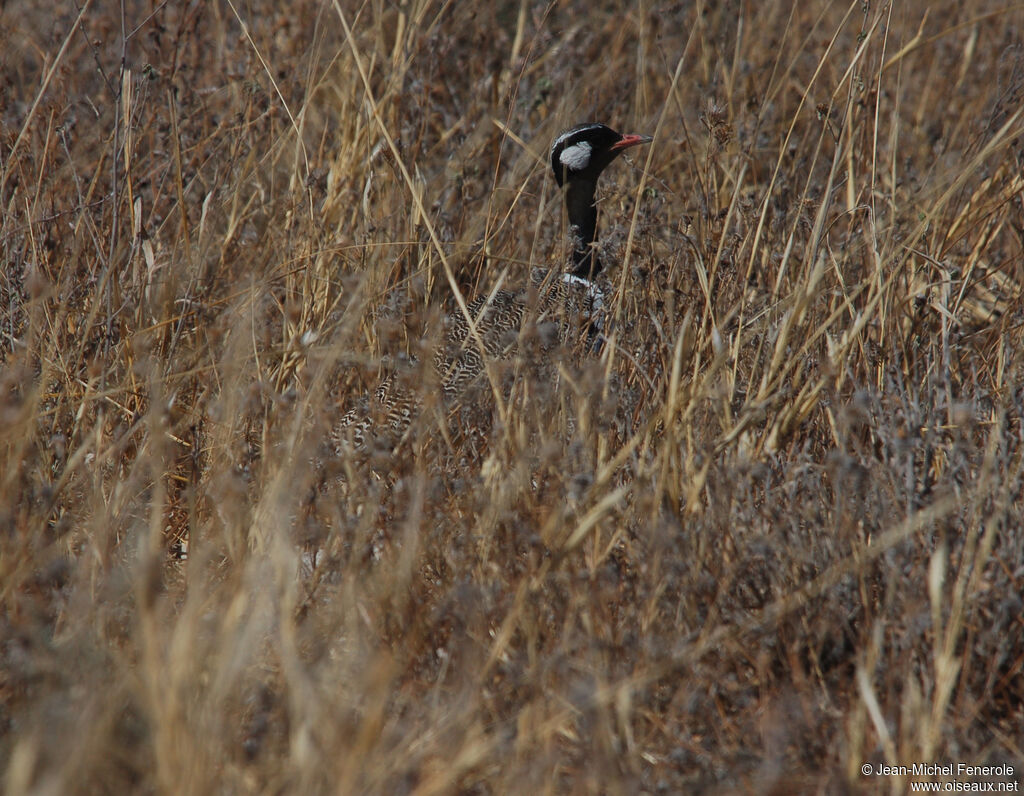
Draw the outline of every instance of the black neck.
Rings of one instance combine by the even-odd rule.
[[[597,210],[595,204],[596,182],[577,178],[569,181],[566,190],[566,203],[570,236],[573,238],[572,275],[590,280],[600,272],[601,266],[594,244],[596,239],[597,221]]]

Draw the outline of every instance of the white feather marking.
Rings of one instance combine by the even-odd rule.
[[[595,131],[601,129],[605,125],[594,123],[596,124],[582,125],[571,128],[560,135],[554,142],[552,146],[552,150],[557,149],[562,142],[581,133]]]
[[[585,141],[580,142],[565,148],[559,156],[559,160],[563,166],[573,171],[579,171],[585,169],[589,163],[592,151],[591,145]]]
[[[596,286],[590,281],[582,277],[569,273],[562,274],[562,279],[565,284],[579,286],[590,292],[597,290]]]
[[[604,293],[596,284],[589,280],[566,272],[562,277],[562,281],[573,289],[579,289],[585,292],[590,301],[590,317],[595,328],[600,330],[603,325]]]

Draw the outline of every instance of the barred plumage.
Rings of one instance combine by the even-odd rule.
[[[595,246],[597,212],[594,195],[599,174],[626,148],[651,141],[649,136],[622,135],[601,124],[583,124],[561,134],[552,145],[551,164],[557,183],[564,189],[570,234],[573,240],[572,272],[557,274],[541,269],[533,269],[528,286],[518,290],[500,290],[477,297],[466,306],[473,325],[461,311],[447,318],[443,343],[434,354],[432,365],[446,406],[455,403],[485,372],[484,354],[495,361],[513,356],[525,319],[534,318],[538,325],[557,330],[553,340],[542,348],[561,342],[599,338],[603,320],[603,294],[594,279],[601,269]],[[393,445],[402,439],[422,405],[420,391],[403,388],[392,373],[377,387],[368,407],[353,407],[332,429],[331,441],[335,451],[366,448],[370,433]]]

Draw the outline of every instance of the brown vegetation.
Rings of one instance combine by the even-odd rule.
[[[902,791],[910,780],[861,775],[861,764],[956,762],[1024,765],[1024,349],[1022,345],[1024,12],[994,4],[769,2],[703,4],[348,2],[6,2],[0,5],[0,769],[4,793],[546,793]],[[407,356],[428,362],[457,288],[467,297],[565,259],[560,200],[545,161],[550,140],[565,126],[590,119],[657,138],[605,174],[600,200],[613,325],[604,351],[564,350],[544,365],[536,328],[526,327],[517,359],[497,364],[470,407],[443,407]],[[426,408],[399,446],[323,462],[325,430],[395,367],[427,391]]]

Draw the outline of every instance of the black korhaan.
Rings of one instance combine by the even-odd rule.
[[[543,269],[533,269],[529,285],[520,290],[502,290],[479,296],[467,305],[473,326],[461,311],[448,318],[443,344],[434,355],[433,363],[446,404],[453,404],[484,371],[484,355],[497,359],[506,358],[515,352],[515,340],[528,313],[535,310],[538,320],[547,313],[557,318],[561,342],[573,343],[572,335],[585,335],[601,330],[603,311],[603,295],[593,280],[602,268],[595,243],[597,230],[596,186],[601,172],[626,149],[652,141],[650,136],[619,133],[600,123],[581,124],[559,135],[552,145],[550,160],[555,179],[564,192],[572,254],[568,271],[555,275]],[[364,447],[370,434],[382,436],[392,443],[402,437],[420,406],[420,395],[397,387],[394,377],[388,376],[374,392],[372,410],[352,409],[333,428],[332,442],[336,451]]]

